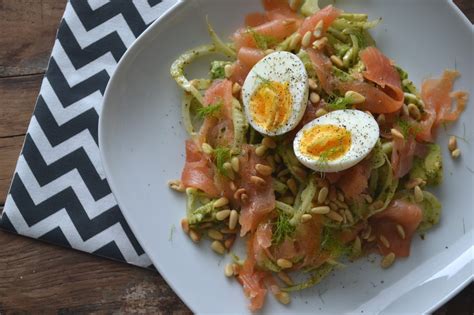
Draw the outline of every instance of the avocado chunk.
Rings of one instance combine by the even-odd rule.
[[[430,144],[428,149],[429,151],[424,159],[417,157],[414,158],[413,167],[410,173],[410,179],[420,178],[426,181],[427,185],[437,185],[441,183],[443,178],[443,167],[442,162],[441,149],[439,145],[435,144]]]

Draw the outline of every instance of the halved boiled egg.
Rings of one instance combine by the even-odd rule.
[[[261,133],[271,136],[281,135],[295,128],[303,116],[306,109],[308,98],[308,77],[303,63],[297,56],[288,52],[280,51],[269,54],[261,60],[252,68],[245,81],[242,87],[242,98],[247,119],[254,129]]]
[[[317,171],[326,172],[335,172],[344,170],[353,166],[359,162],[370,153],[379,138],[379,128],[377,123],[372,116],[362,111],[356,110],[337,110],[322,116],[308,123],[298,132],[294,140],[293,145],[295,154],[299,161],[307,167]]]

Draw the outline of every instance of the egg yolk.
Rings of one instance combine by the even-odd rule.
[[[314,159],[329,161],[338,159],[349,151],[352,141],[350,132],[345,128],[334,125],[317,125],[312,128],[304,132],[301,141],[301,152],[305,155]]]
[[[292,107],[292,99],[289,88],[289,84],[273,81],[266,81],[260,85],[251,97],[250,102],[250,112],[255,123],[267,130],[274,130],[279,128],[287,122],[291,113]]]

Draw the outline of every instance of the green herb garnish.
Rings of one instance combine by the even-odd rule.
[[[347,109],[352,105],[353,101],[351,98],[347,97],[339,97],[332,95],[328,98],[328,102],[326,106],[329,110],[333,111],[336,110],[340,110]]]
[[[274,231],[272,237],[272,243],[275,244],[279,244],[287,238],[287,237],[292,235],[295,231],[296,227],[290,223],[290,218],[291,220],[292,215],[280,210],[277,210],[278,214],[277,221],[276,219]]]
[[[212,104],[211,104],[208,106],[197,109],[197,114],[199,118],[204,119],[205,117],[209,117],[216,116],[220,111],[223,104],[223,102],[222,100]]]
[[[421,131],[421,127],[416,123],[414,123],[402,118],[397,119],[397,124],[401,132],[405,138],[409,137],[410,135],[415,136]]]
[[[219,173],[225,176],[229,175],[227,171],[224,167],[224,163],[228,162],[231,158],[231,152],[229,148],[223,147],[218,147],[214,149],[214,154],[216,166]]]
[[[252,28],[248,26],[247,30],[247,34],[248,32],[253,38],[258,48],[264,50],[268,49],[271,46],[277,43],[277,39],[271,36],[265,35],[263,35],[257,32]]]

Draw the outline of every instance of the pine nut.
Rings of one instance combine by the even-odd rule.
[[[401,132],[394,128],[392,128],[391,131],[392,136],[396,138],[403,139],[401,140],[405,139],[403,134]]]
[[[225,227],[221,229],[220,232],[224,234],[236,234],[237,230],[233,229],[229,229],[228,227]]]
[[[361,240],[358,235],[356,237],[353,243],[352,250],[352,255],[357,256],[360,254],[362,249]]]
[[[336,212],[331,210],[332,211],[330,211],[325,215],[332,220],[339,222],[342,222],[344,219],[340,214]]]
[[[216,240],[212,242],[211,245],[212,250],[213,250],[217,253],[221,255],[223,255],[225,253],[225,249],[221,242]]]
[[[295,11],[298,10],[299,7],[301,3],[301,0],[289,0],[289,5],[291,9]]]
[[[345,199],[343,193],[339,191],[337,191],[337,198],[340,202],[344,202]]]
[[[238,173],[240,168],[240,162],[238,157],[234,156],[235,157],[232,157],[231,161],[231,165],[234,172]]]
[[[226,66],[225,64],[224,71],[225,77],[228,78],[232,76],[234,69],[234,67],[232,65],[228,64]]]
[[[301,222],[305,223],[310,221],[312,219],[312,215],[310,214],[303,214],[301,217]]]
[[[318,194],[318,203],[321,204],[325,201],[328,195],[329,191],[327,187],[322,187]]]
[[[242,195],[246,193],[246,190],[244,188],[240,188],[236,190],[234,194],[234,199],[238,199],[236,200],[242,199]]]
[[[240,84],[238,84],[237,82],[233,84],[232,89],[232,93],[234,94],[238,94],[240,92],[241,88]]]
[[[310,99],[311,103],[315,104],[319,103],[320,99],[319,93],[318,95],[316,92],[311,92],[310,95]]]
[[[338,209],[338,205],[334,202],[329,202],[329,206],[331,210],[335,210],[334,211]]]
[[[308,81],[308,85],[310,90],[315,90],[319,87],[318,86],[315,80],[311,78],[309,78]]]
[[[344,210],[345,217],[346,217],[349,223],[353,223],[354,221],[354,219],[352,213],[351,214],[350,210],[346,209],[347,210]]]
[[[413,119],[418,120],[420,119],[421,115],[419,108],[414,104],[410,103],[408,106],[408,110],[409,114]]]
[[[181,221],[181,226],[184,232],[188,234],[189,232],[189,223],[187,218],[183,218]]]
[[[294,283],[290,277],[289,275],[282,271],[280,271],[277,275],[286,285],[291,286],[294,284]]]
[[[406,104],[403,104],[402,107],[402,115],[407,117],[409,116],[409,112],[408,107]]]
[[[397,224],[396,227],[398,233],[400,237],[400,238],[404,240],[406,237],[405,231],[403,227],[399,224]]]
[[[317,50],[321,50],[328,42],[328,38],[327,37],[323,37],[319,39],[318,39],[313,42],[312,47]]]
[[[208,235],[211,239],[218,240],[223,240],[223,234],[218,231],[213,229],[209,229],[211,230],[208,230]]]
[[[234,229],[236,228],[239,217],[239,215],[237,211],[236,210],[232,210],[230,213],[229,222],[229,229],[233,230]]]
[[[280,268],[285,269],[291,268],[293,265],[294,264],[290,261],[286,259],[282,258],[281,258],[277,260],[277,264]]]
[[[412,189],[416,186],[423,186],[427,183],[421,178],[415,178],[410,180],[405,184],[405,188],[408,189]]]
[[[207,143],[203,143],[201,147],[203,152],[206,154],[211,155],[213,153],[213,149],[212,146]]]
[[[371,203],[373,202],[373,198],[369,195],[364,195],[364,199],[365,199],[367,203]]]
[[[422,191],[420,187],[419,186],[415,186],[414,189],[414,196],[415,202],[419,203],[423,201],[424,200],[424,196]]]
[[[322,116],[327,114],[328,112],[323,108],[319,108],[316,112],[316,117],[318,118]]]
[[[262,145],[266,146],[266,147],[271,149],[275,149],[277,145],[275,141],[272,138],[268,137],[264,137],[262,140]]]
[[[388,248],[390,247],[390,243],[387,238],[383,235],[381,235],[380,234],[379,239],[384,246]]]
[[[230,214],[230,210],[228,209],[224,210],[222,210],[216,213],[216,218],[218,221],[222,221],[228,218]]]
[[[388,268],[394,263],[395,259],[395,254],[392,252],[385,256],[384,256],[381,262],[381,267],[385,269]]]
[[[199,242],[201,238],[200,234],[196,231],[192,229],[190,229],[189,234],[189,235],[193,242],[197,243]]]
[[[310,212],[314,214],[326,214],[330,212],[330,207],[326,206],[319,206],[311,209]]]
[[[185,188],[181,181],[182,180],[175,179],[177,180],[172,180],[168,181],[168,187],[172,189],[179,192],[184,192],[185,190]]]
[[[448,143],[448,149],[451,151],[455,151],[453,150],[457,149],[457,140],[455,136],[450,136]]]
[[[233,172],[232,166],[230,162],[225,162],[224,164],[223,162],[223,167],[226,171],[231,172]]]
[[[218,199],[214,202],[213,206],[216,208],[218,208],[226,205],[230,202],[229,201],[226,197],[222,197]]]
[[[260,186],[264,186],[266,183],[264,179],[258,176],[251,176],[250,178],[250,182],[255,185]]]
[[[289,304],[291,302],[291,298],[289,294],[286,292],[278,292],[275,296],[279,302],[285,305]]]
[[[353,91],[347,91],[345,94],[345,98],[351,100],[351,104],[360,104],[365,102],[366,98],[361,94],[357,92]]]
[[[261,164],[256,164],[255,168],[257,172],[260,175],[264,176],[268,176],[272,174],[273,170],[270,166]]]
[[[264,51],[265,55],[268,55],[276,51],[273,49],[267,49]]]
[[[320,20],[317,24],[314,29],[313,34],[315,37],[317,39],[321,37],[323,33],[324,27],[324,21],[322,20]]]
[[[226,277],[232,277],[234,274],[233,268],[232,264],[226,264],[224,269],[224,273]]]
[[[295,195],[299,192],[298,191],[296,181],[292,178],[288,179],[286,183],[288,187],[294,196]]]
[[[460,154],[461,156],[461,152],[459,148],[456,149],[451,152],[452,158],[456,159],[459,158]]]
[[[303,35],[302,42],[301,40],[302,47],[308,47],[310,45],[311,41],[311,39],[312,35],[310,31],[308,31]]]
[[[338,56],[334,55],[333,54],[330,58],[331,61],[336,67],[341,68],[343,67],[343,62]]]
[[[301,34],[297,33],[294,35],[289,44],[289,49],[292,50],[297,50],[301,42],[302,38]]]
[[[268,148],[264,145],[259,145],[255,150],[256,155],[260,157],[264,155],[267,149]]]

